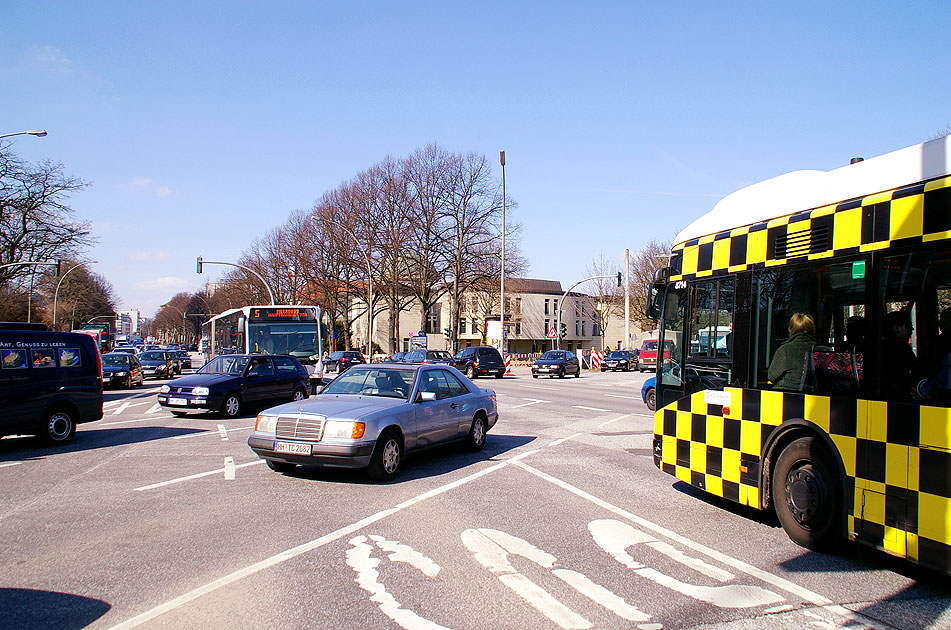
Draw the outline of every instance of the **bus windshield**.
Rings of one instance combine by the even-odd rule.
[[[299,359],[308,359],[317,353],[317,339],[318,331],[316,322],[287,322],[261,323],[251,322],[249,326],[249,351],[257,353],[278,354],[288,354]]]

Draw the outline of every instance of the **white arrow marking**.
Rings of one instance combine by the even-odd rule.
[[[151,414],[161,410],[161,406],[157,401],[154,405],[145,412],[147,414]]]
[[[121,414],[124,410],[130,406],[130,403],[126,402],[121,405],[114,411],[113,410],[113,415],[117,415]]]
[[[367,538],[361,535],[353,538],[349,541],[351,548],[346,551],[346,563],[357,572],[357,584],[371,594],[371,600],[377,604],[382,612],[406,630],[446,630],[445,627],[421,617],[411,610],[402,608],[400,604],[386,589],[385,585],[378,580],[379,573],[376,569],[382,561],[372,556],[373,547],[367,543]],[[379,547],[391,549],[390,559],[405,562],[417,568],[424,567],[431,572],[440,570],[436,563],[408,547],[392,541],[386,541],[377,536],[372,536]]]

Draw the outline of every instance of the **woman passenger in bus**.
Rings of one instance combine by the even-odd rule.
[[[813,349],[817,342],[814,336],[816,331],[815,320],[811,315],[804,313],[795,313],[790,319],[788,330],[790,336],[777,350],[769,366],[767,375],[774,388],[780,390],[797,391],[801,388],[803,373],[806,357]]]

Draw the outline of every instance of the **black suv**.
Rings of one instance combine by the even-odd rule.
[[[341,373],[353,365],[366,363],[363,356],[359,351],[336,351],[329,355],[324,364],[324,368],[326,372],[334,372]]]
[[[94,337],[84,334],[47,331],[44,325],[0,322],[0,436],[21,433],[36,434],[49,443],[65,444],[74,437],[77,424],[101,419],[103,414],[102,371],[101,359]]]
[[[454,358],[453,365],[471,379],[484,375],[493,375],[497,378],[502,378],[506,371],[504,362],[498,350],[490,346],[476,346],[462,349]]]

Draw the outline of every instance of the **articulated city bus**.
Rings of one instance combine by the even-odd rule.
[[[287,354],[296,357],[307,369],[312,381],[321,382],[323,374],[322,357],[322,341],[320,331],[321,310],[318,306],[251,306],[233,309],[211,318],[202,325],[203,352],[207,361],[220,354],[233,353],[254,353]]]
[[[943,572],[951,572],[951,174],[951,140],[943,138],[829,171],[797,171],[731,193],[677,236],[667,267],[659,271],[650,289],[649,314],[660,319],[659,341],[672,340],[676,350],[658,368],[653,451],[656,466],[680,480],[719,497],[762,510],[774,509],[790,539],[810,549],[827,550],[846,537]],[[728,343],[703,343],[722,336]]]

